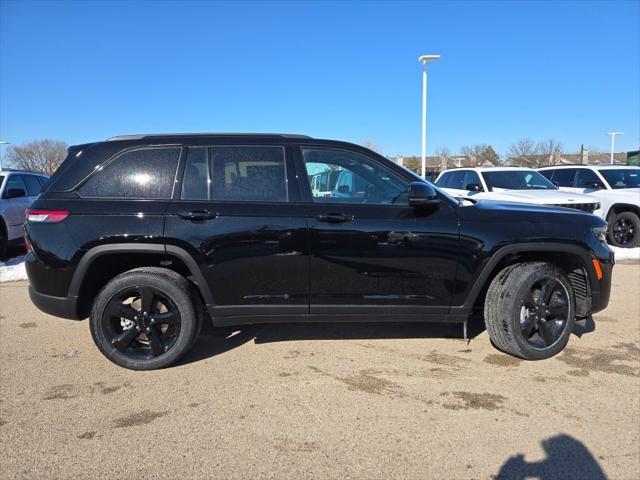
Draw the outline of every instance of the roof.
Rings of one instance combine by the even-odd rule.
[[[559,165],[542,167],[538,170],[555,169],[582,168],[592,168],[600,170],[614,169],[627,168],[640,168],[640,167],[621,164],[569,164],[567,165]]]
[[[295,134],[269,133],[181,133],[155,134],[135,134],[121,135],[108,138],[107,141],[121,141],[147,139],[157,139],[179,138],[179,139],[196,137],[200,138],[205,137],[241,137],[264,138],[277,138],[300,139],[310,139],[313,138],[305,135]]]
[[[455,168],[444,170],[446,171],[469,170],[480,172],[492,171],[530,171],[534,169],[525,167],[519,167],[515,166],[511,167],[507,166],[508,167],[490,167],[484,166],[482,167],[465,167]]]

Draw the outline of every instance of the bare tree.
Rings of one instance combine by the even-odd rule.
[[[30,142],[19,145],[13,145],[7,150],[5,158],[8,160],[9,164],[17,168],[30,171],[43,173],[50,176],[53,173],[66,157],[67,144],[61,141],[45,139]]]
[[[534,141],[528,138],[523,138],[510,145],[508,152],[509,160],[514,164],[521,166],[534,168],[540,166],[537,151],[537,146]]]
[[[440,160],[441,165],[440,168],[441,171],[448,169],[448,166],[451,159],[451,155],[450,150],[446,147],[440,147],[436,149],[436,153]]]
[[[496,166],[502,165],[502,161],[499,155],[495,151],[491,145],[483,144],[478,144],[470,146],[463,146],[460,153],[468,158],[470,166],[480,166],[487,163]]]
[[[367,137],[362,140],[361,145],[377,153],[381,153],[381,147],[372,139]]]
[[[560,156],[564,147],[562,143],[555,139],[550,139],[538,142],[537,147],[537,154],[547,158],[541,158],[539,162],[543,162],[541,166],[546,164],[549,165],[556,165],[560,163]]]

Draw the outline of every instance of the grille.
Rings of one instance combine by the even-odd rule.
[[[596,209],[598,203],[572,203],[568,204],[553,204],[550,206],[569,208],[575,209],[591,213]]]

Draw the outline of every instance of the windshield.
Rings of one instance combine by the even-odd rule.
[[[613,189],[636,188],[640,187],[640,169],[627,168],[625,169],[601,169],[599,171]]]
[[[521,170],[510,171],[482,172],[486,183],[490,190],[496,189],[519,190],[555,190],[558,188],[539,173],[535,171]]]

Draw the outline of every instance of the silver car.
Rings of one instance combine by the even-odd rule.
[[[4,258],[7,246],[23,243],[22,227],[25,221],[25,211],[37,197],[48,178],[41,174],[25,171],[5,169],[0,171],[0,258]]]

